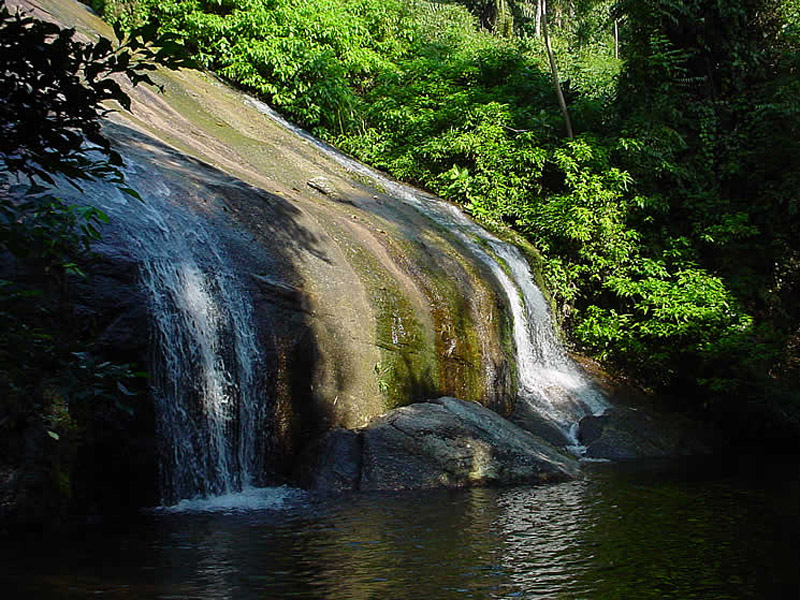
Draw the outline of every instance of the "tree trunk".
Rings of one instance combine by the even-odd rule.
[[[564,119],[567,137],[571,140],[575,138],[570,117],[566,103],[559,80],[557,67],[551,46],[548,27],[547,10],[547,5],[546,0],[541,0],[542,10],[542,30],[551,70],[552,77],[559,106]]]
[[[614,21],[614,51],[615,59],[619,59],[619,22],[616,18]]]
[[[542,20],[543,12],[542,7],[544,0],[537,0],[536,10],[535,17],[535,33],[536,37],[541,37],[542,33]]]
[[[513,37],[514,31],[514,19],[513,14],[507,0],[494,0],[493,32],[499,36],[508,37]]]

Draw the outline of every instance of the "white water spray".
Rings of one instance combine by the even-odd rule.
[[[263,484],[269,407],[261,377],[266,368],[256,340],[254,312],[250,297],[227,253],[220,220],[202,201],[175,197],[168,184],[152,174],[150,167],[129,157],[126,178],[144,196],[144,203],[128,197],[109,185],[89,186],[79,202],[88,202],[108,212],[117,242],[139,264],[142,285],[147,294],[155,338],[151,368],[159,431],[162,444],[162,502],[174,505],[184,499],[183,508],[247,505],[264,494],[252,488]],[[574,441],[574,426],[583,415],[602,412],[606,401],[570,360],[556,336],[548,306],[521,251],[480,228],[453,205],[392,180],[342,154],[279,117],[267,105],[249,99],[256,108],[322,151],[347,169],[361,175],[444,228],[491,271],[507,297],[513,318],[520,400]]]
[[[111,218],[111,233],[138,264],[152,319],[154,340],[150,367],[161,449],[162,502],[169,505],[182,499],[232,494],[262,483],[266,441],[268,408],[262,383],[256,375],[264,370],[255,332],[253,308],[248,294],[226,252],[218,220],[183,204],[173,196],[168,186],[144,166],[129,158],[125,177],[142,195],[144,202],[132,199],[107,186],[89,186],[83,200],[102,208]]]

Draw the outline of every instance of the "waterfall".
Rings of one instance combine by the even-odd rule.
[[[556,334],[553,316],[541,291],[536,285],[528,262],[518,248],[497,238],[472,221],[457,207],[436,197],[390,179],[373,169],[347,156],[286,120],[263,102],[247,97],[246,101],[263,114],[308,142],[350,172],[360,175],[386,191],[388,195],[411,206],[458,238],[471,253],[491,270],[504,292],[513,316],[513,334],[517,355],[518,399],[561,432],[577,448],[577,423],[583,416],[602,413],[608,406],[604,396],[580,370],[567,354]]]
[[[162,503],[182,506],[201,499],[228,498],[243,491],[248,503],[253,488],[264,485],[271,421],[264,373],[269,369],[259,347],[254,307],[245,277],[233,259],[251,241],[233,228],[217,206],[217,196],[203,179],[184,181],[182,171],[154,171],[144,158],[133,153],[124,169],[128,182],[142,195],[144,202],[128,197],[109,184],[92,185],[72,201],[88,203],[105,210],[112,222],[99,247],[110,253],[123,251],[137,264],[152,321],[151,386],[155,402],[157,427],[160,441]],[[568,356],[556,334],[548,304],[535,283],[528,262],[519,249],[489,233],[465,216],[456,206],[392,180],[342,154],[280,118],[267,106],[250,98],[256,108],[306,140],[347,169],[366,178],[446,230],[472,255],[490,270],[505,295],[512,317],[518,379],[518,400],[576,445],[575,427],[582,416],[601,413],[607,406],[602,396]]]
[[[181,198],[172,198],[171,188],[133,158],[127,158],[126,179],[141,193],[144,203],[126,196],[110,186],[88,186],[83,200],[102,208],[111,217],[110,236],[138,262],[141,282],[146,294],[152,321],[151,386],[155,401],[157,426],[160,442],[162,503],[171,505],[182,499],[232,494],[262,483],[268,428],[268,406],[262,378],[264,362],[257,344],[253,305],[226,248],[230,246],[223,224],[200,191],[196,197],[181,190]]]

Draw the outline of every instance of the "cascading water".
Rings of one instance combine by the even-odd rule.
[[[493,236],[468,218],[454,205],[388,178],[347,156],[284,119],[265,103],[248,97],[248,102],[260,112],[307,141],[349,171],[366,178],[385,190],[391,196],[413,207],[457,237],[466,248],[492,271],[505,293],[513,316],[513,332],[517,354],[518,398],[559,430],[577,448],[577,424],[583,416],[602,413],[608,406],[604,397],[579,370],[556,337],[552,314],[541,291],[536,285],[528,263],[518,248]]]
[[[106,185],[89,186],[82,197],[73,199],[100,207],[111,217],[111,238],[131,254],[138,265],[153,321],[151,369],[161,445],[162,503],[192,509],[243,504],[253,508],[274,501],[274,493],[253,493],[253,488],[263,484],[270,426],[264,374],[267,370],[258,344],[252,300],[227,249],[235,247],[234,234],[214,207],[214,194],[206,188],[193,192],[190,185],[171,185],[154,174],[150,167],[130,156],[125,170],[128,181],[145,199],[141,203]],[[535,284],[528,262],[519,249],[498,239],[467,218],[456,206],[389,179],[346,156],[289,123],[259,101],[249,100],[256,108],[317,147],[351,172],[360,174],[444,228],[492,272],[505,294],[513,317],[513,335],[516,344],[519,399],[576,445],[574,430],[581,417],[602,412],[607,406],[601,394],[585,379],[557,339],[547,302]]]
[[[170,188],[143,165],[129,158],[125,176],[143,197],[144,203],[128,197],[108,186],[89,187],[82,199],[103,209],[111,219],[111,236],[129,252],[140,266],[141,283],[148,296],[154,339],[150,366],[161,448],[162,502],[171,505],[182,499],[232,494],[262,483],[268,431],[268,405],[260,375],[265,370],[257,342],[252,303],[225,249],[220,225],[209,210],[191,209],[171,197]]]

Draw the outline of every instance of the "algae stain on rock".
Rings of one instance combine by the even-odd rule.
[[[514,395],[511,387],[509,357],[513,357],[513,343],[509,354],[507,345],[504,341],[508,334],[502,315],[502,304],[498,292],[490,285],[491,278],[473,263],[469,261],[445,232],[429,232],[420,239],[411,264],[415,265],[430,305],[434,321],[436,352],[440,376],[440,390],[444,394],[474,401],[504,413],[509,412]]]
[[[430,397],[436,392],[435,377],[435,358],[422,326],[412,303],[403,292],[402,287],[385,266],[380,263],[374,255],[357,244],[348,245],[348,259],[361,278],[367,290],[376,321],[375,342],[380,351],[380,361],[375,370],[376,389],[383,397],[386,410]]]

